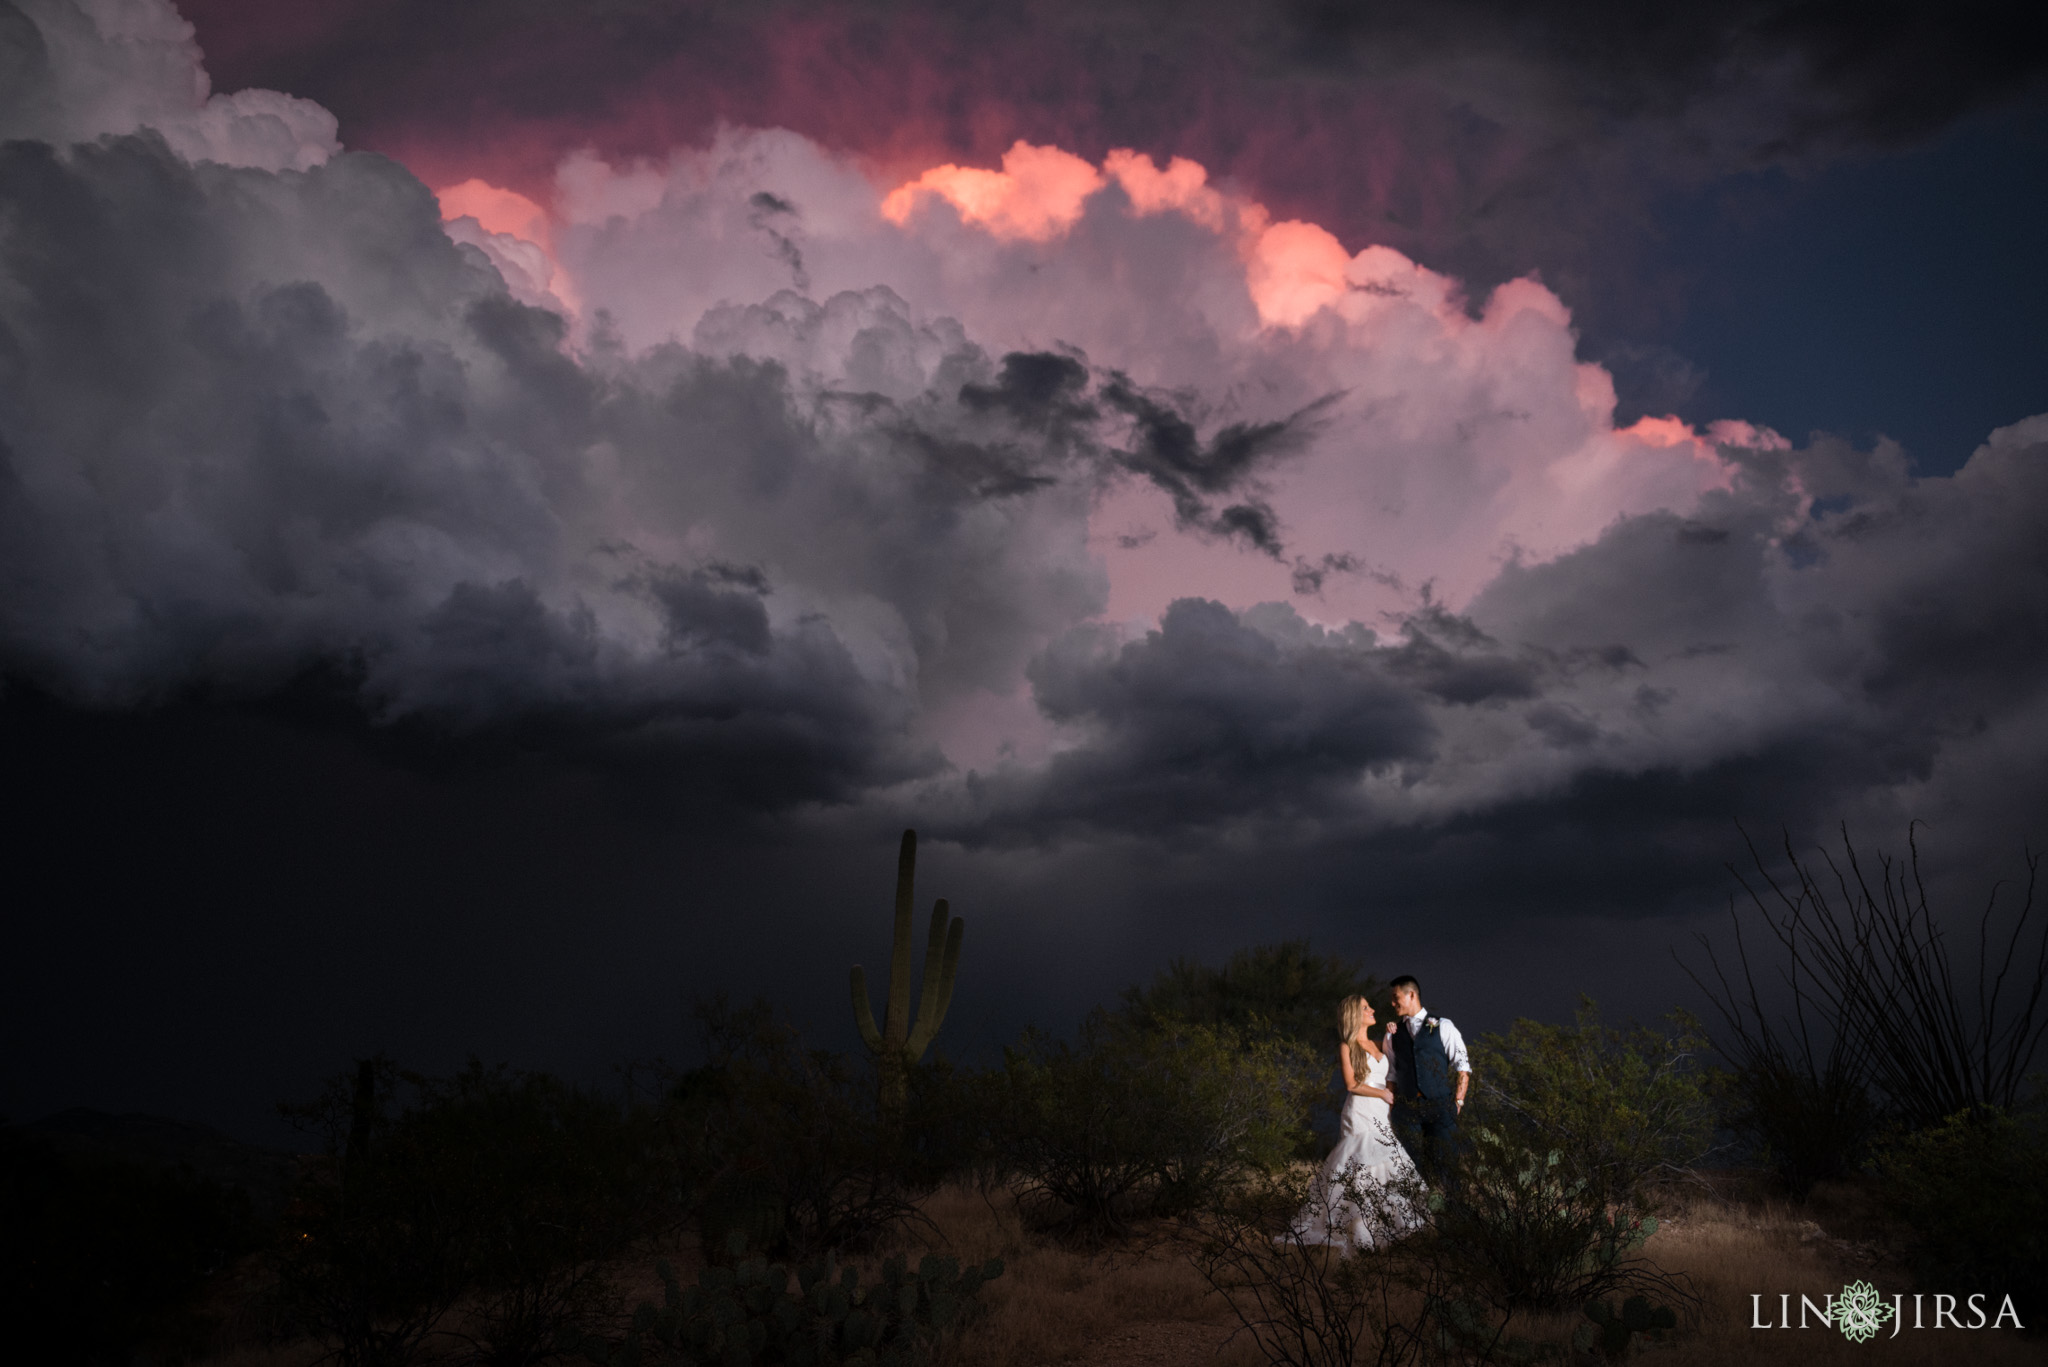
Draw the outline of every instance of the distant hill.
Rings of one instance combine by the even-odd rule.
[[[33,1122],[6,1127],[25,1139],[44,1143],[71,1157],[133,1163],[150,1168],[188,1168],[198,1177],[248,1194],[256,1218],[267,1223],[281,1212],[300,1161],[295,1155],[242,1142],[205,1126],[142,1113],[112,1114],[87,1108],[71,1108]]]

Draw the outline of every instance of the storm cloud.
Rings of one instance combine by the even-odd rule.
[[[1284,198],[1167,151],[1009,139],[980,165],[885,166],[804,132],[729,126],[636,156],[556,149],[546,185],[430,184],[385,155],[344,149],[325,109],[274,91],[214,95],[189,29],[159,0],[20,0],[1,9],[0,238],[0,671],[23,755],[62,790],[74,733],[223,728],[246,777],[271,745],[400,811],[453,755],[462,794],[531,847],[506,856],[469,828],[450,838],[513,903],[552,848],[618,898],[589,911],[565,874],[548,883],[593,923],[663,903],[677,870],[648,856],[678,809],[692,813],[686,921],[772,967],[765,945],[841,934],[823,907],[871,835],[915,823],[993,903],[1019,913],[1004,942],[1017,963],[1046,961],[1060,935],[1145,940],[1170,922],[1197,944],[1348,925],[1370,887],[1376,915],[1465,913],[1472,937],[1688,914],[1703,905],[1737,816],[1810,835],[1845,817],[1887,829],[1928,817],[1970,858],[2014,843],[2048,802],[2048,415],[1999,427],[1954,476],[1918,477],[1894,444],[1786,438],[1748,421],[1619,420],[1613,375],[1582,355],[1573,311],[1534,275],[1469,280],[1385,241],[1356,250]],[[1434,60],[1469,78],[1527,60],[1599,74],[1614,114],[1678,138],[1696,112],[1783,85],[1784,100],[1709,159],[1900,137],[1979,98],[1944,76],[1909,110],[1874,104],[1904,36],[1846,46],[1843,26],[1731,11],[1704,52],[1676,18],[1624,31],[1631,49],[1673,52],[1673,89],[1635,80],[1570,9],[1520,57],[1437,31],[1450,16],[1357,30],[1335,10],[1261,10],[1275,81],[1305,91],[1319,62],[1363,64],[1395,85]],[[308,842],[343,829],[393,849],[412,837],[369,804],[304,820]],[[1512,89],[1572,128],[1599,100]],[[376,889],[343,880],[323,916],[373,916]],[[729,908],[773,899],[811,908],[733,929]],[[2032,79],[2022,52],[1990,71],[1992,93]],[[551,935],[575,918],[535,900],[521,914]],[[912,13],[961,42],[993,30]],[[762,852],[823,850],[812,873]],[[482,12],[450,6],[433,24],[487,24]]]

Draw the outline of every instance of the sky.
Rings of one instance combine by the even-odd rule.
[[[852,1048],[846,966],[882,970],[896,833],[920,830],[919,889],[966,917],[962,978],[940,1045],[972,1059],[1030,1022],[1059,1029],[1169,962],[1292,937],[1424,983],[1429,1004],[1474,1031],[1566,1012],[1582,990],[1622,1015],[1700,1003],[1678,960],[1725,920],[1744,837],[1899,849],[1912,822],[1942,903],[1974,913],[2048,813],[2048,271],[2037,238],[2048,187],[2043,44],[2003,7],[1497,5],[1030,3],[994,10],[899,2],[260,5],[220,0],[0,0],[0,744],[10,812],[0,1114],[144,1109],[274,1140],[273,1105],[375,1050],[432,1070],[475,1054],[597,1081],[624,1060],[688,1055],[693,997],[764,992],[821,1044]]]

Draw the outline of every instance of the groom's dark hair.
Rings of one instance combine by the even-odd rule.
[[[1414,977],[1410,975],[1402,975],[1393,979],[1389,984],[1389,991],[1397,992],[1405,988],[1415,989],[1419,992],[1419,985]]]

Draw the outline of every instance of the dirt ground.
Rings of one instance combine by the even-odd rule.
[[[1820,1297],[1855,1280],[1869,1281],[1887,1297],[1912,1285],[1866,1194],[1846,1185],[1822,1191],[1798,1206],[1732,1190],[1702,1190],[1677,1201],[1643,1252],[1666,1272],[1686,1275],[1702,1300],[1698,1324],[1675,1342],[1647,1347],[1635,1356],[1653,1367],[1733,1367],[1780,1363],[1802,1367],[1873,1367],[1877,1364],[2048,1365],[2048,1335],[2030,1339],[2009,1330],[1912,1330],[1858,1344],[1829,1328],[1759,1330],[1750,1327],[1755,1293],[1774,1316],[1779,1292]],[[903,1246],[910,1253],[933,1247],[968,1261],[1003,1257],[1006,1273],[982,1291],[983,1314],[944,1347],[937,1367],[1263,1367],[1264,1358],[1223,1299],[1205,1283],[1179,1247],[1161,1233],[1100,1252],[1075,1252],[1026,1228],[1010,1196],[949,1187],[925,1203],[931,1227]],[[245,1347],[210,1358],[204,1367],[305,1367],[316,1355],[308,1345],[275,1348]],[[624,1271],[629,1298],[659,1296],[651,1262]],[[1560,1317],[1525,1331],[1568,1339],[1573,1320]],[[694,1275],[687,1249],[670,1253],[685,1280]]]

